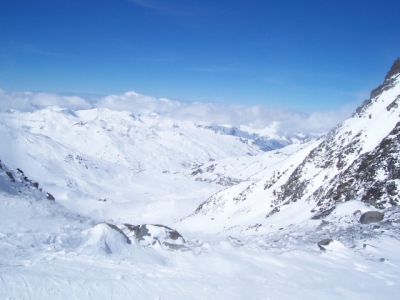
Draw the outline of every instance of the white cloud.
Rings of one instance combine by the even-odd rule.
[[[317,111],[306,113],[294,110],[271,108],[259,105],[250,106],[240,105],[226,105],[215,103],[193,102],[189,103],[162,98],[157,98],[140,94],[135,92],[129,92],[119,95],[110,95],[93,99],[79,95],[61,95],[50,93],[16,92],[10,93],[0,89],[0,109],[14,109],[22,111],[32,111],[45,108],[49,106],[57,106],[74,110],[80,110],[94,108],[106,108],[119,111],[125,110],[130,111],[134,114],[147,114],[151,112],[183,120],[191,120],[197,123],[210,124],[247,125],[257,129],[264,128],[274,123],[279,122],[278,133],[282,134],[300,131],[307,134],[320,134],[326,132],[349,116],[356,108],[355,104],[345,106],[336,111]]]
[[[51,106],[56,106],[68,108],[75,110],[87,109],[93,107],[84,98],[77,96],[66,96],[49,93],[18,92],[8,93],[0,89],[0,109],[13,109],[21,111],[32,111],[45,108]]]

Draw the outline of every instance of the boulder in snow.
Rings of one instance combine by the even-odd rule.
[[[340,255],[346,253],[344,252],[348,251],[347,249],[340,241],[328,238],[323,240],[322,240],[319,242],[317,244],[320,249],[321,250],[325,252],[326,251],[331,253],[335,253]]]
[[[384,217],[384,214],[380,212],[376,211],[369,211],[364,213],[363,213],[360,218],[360,223],[363,224],[367,224],[371,223],[378,222],[382,221]]]
[[[333,239],[327,238],[329,239],[324,239],[317,243],[318,247],[322,250],[324,251],[326,250],[326,246],[327,246],[333,242]]]

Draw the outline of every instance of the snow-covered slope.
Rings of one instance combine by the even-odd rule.
[[[379,297],[394,299],[399,292],[398,254],[399,242],[386,236],[378,240],[368,240],[368,244],[357,244],[357,251],[351,250],[338,241],[334,241],[325,246],[325,252],[321,252],[317,244],[293,243],[287,237],[292,235],[287,231],[278,248],[268,247],[277,238],[249,237],[241,241],[234,238],[227,239],[215,237],[202,245],[201,251],[170,251],[157,247],[156,241],[164,242],[168,235],[176,240],[175,244],[180,245],[182,238],[172,230],[156,225],[136,227],[142,240],[129,236],[130,244],[122,229],[129,227],[103,223],[97,224],[88,218],[72,214],[53,201],[49,201],[31,180],[17,170],[11,170],[1,163],[0,174],[0,299],[123,299],[127,298],[146,299],[309,299],[329,298],[334,299],[375,299]],[[202,243],[197,239],[187,241],[192,245]]]
[[[309,143],[307,147],[292,154],[287,158],[265,170],[262,178],[258,177],[219,192],[200,205],[194,214],[184,221],[194,225],[203,222],[201,227],[214,232],[251,229],[267,228],[276,223],[285,226],[318,217],[322,212],[325,216],[333,211],[338,204],[352,200],[356,200],[379,209],[390,207],[399,203],[400,163],[399,159],[400,71],[400,60],[397,60],[387,75],[383,84],[371,93],[371,99],[364,102],[353,116],[340,124],[320,140]]]
[[[61,203],[76,213],[84,213],[99,220],[118,219],[128,221],[134,219],[157,222],[171,222],[172,216],[179,218],[188,214],[206,197],[217,191],[219,187],[193,181],[182,173],[195,164],[230,157],[254,155],[262,152],[258,147],[244,143],[237,137],[226,135],[218,135],[211,131],[199,127],[192,122],[175,120],[152,113],[145,116],[135,116],[125,111],[119,112],[102,109],[75,111],[53,107],[38,111],[25,113],[14,111],[1,112],[0,127],[1,144],[0,155],[4,162],[16,168],[20,168],[45,187]]]

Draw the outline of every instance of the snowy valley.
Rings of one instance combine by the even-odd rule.
[[[32,111],[4,110],[0,112],[0,218],[0,297],[6,299],[318,299],[323,297],[330,299],[396,299],[400,289],[400,195],[400,58],[387,73],[384,81],[352,116],[321,137],[297,132],[282,134],[274,123],[265,129],[181,120],[156,112],[146,114],[98,108],[76,110],[60,107],[50,107]]]

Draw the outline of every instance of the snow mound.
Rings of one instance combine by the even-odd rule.
[[[131,241],[125,236],[120,232],[109,225],[110,224],[102,223],[95,226],[87,231],[87,241],[83,244],[82,249],[84,252],[94,254],[116,254],[129,255],[131,251]]]

